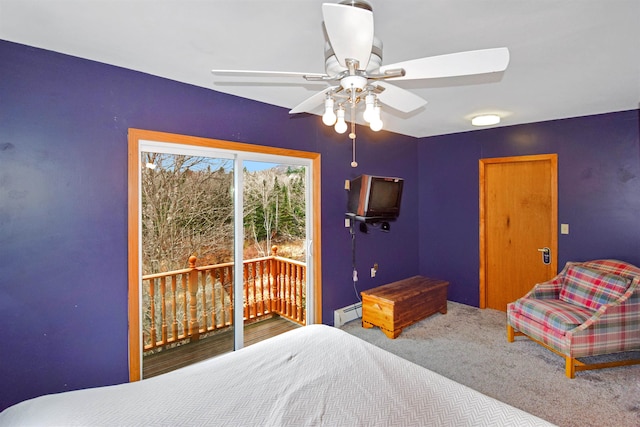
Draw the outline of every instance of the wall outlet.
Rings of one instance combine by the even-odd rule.
[[[378,270],[378,263],[374,263],[373,267],[371,269],[371,277],[373,278],[375,277]]]

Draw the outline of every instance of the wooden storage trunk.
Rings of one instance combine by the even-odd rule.
[[[448,282],[441,280],[428,278],[421,276],[415,276],[410,278],[391,283],[361,292],[362,300],[362,325],[366,328],[377,326],[390,338],[395,338],[401,333],[402,329],[437,312],[447,314],[447,292]]]

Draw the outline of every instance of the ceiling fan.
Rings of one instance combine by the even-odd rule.
[[[305,100],[290,110],[290,114],[311,112],[324,103],[323,123],[334,126],[338,133],[346,133],[345,109],[350,108],[351,132],[348,136],[355,141],[355,110],[358,105],[366,104],[363,117],[374,131],[381,130],[380,103],[403,113],[409,113],[426,105],[427,101],[413,93],[390,83],[394,81],[427,79],[499,72],[504,71],[509,63],[509,50],[504,47],[462,52],[410,60],[382,66],[382,43],[374,34],[374,24],[372,6],[365,0],[342,0],[338,4],[326,3],[322,4],[324,24],[328,41],[325,46],[325,74],[311,73],[231,70],[211,70],[214,75],[257,77],[301,77],[308,81],[328,82],[329,86]]]

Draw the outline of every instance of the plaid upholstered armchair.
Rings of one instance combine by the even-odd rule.
[[[596,260],[585,262],[568,262],[562,271],[553,279],[536,285],[529,293],[507,306],[507,337],[509,342],[513,342],[515,336],[524,335],[565,358],[566,362],[565,372],[567,377],[574,378],[577,371],[635,364],[640,364],[640,359],[620,360],[612,362],[587,364],[577,359],[582,357],[640,350],[640,268],[619,260]]]

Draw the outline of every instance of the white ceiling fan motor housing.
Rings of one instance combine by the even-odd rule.
[[[325,70],[327,75],[331,76],[335,76],[342,72],[347,70],[347,68],[339,64],[334,52],[329,42],[325,42]],[[382,52],[383,48],[383,42],[378,38],[374,36],[370,59],[366,71],[368,74],[376,71],[381,67],[383,56]]]

